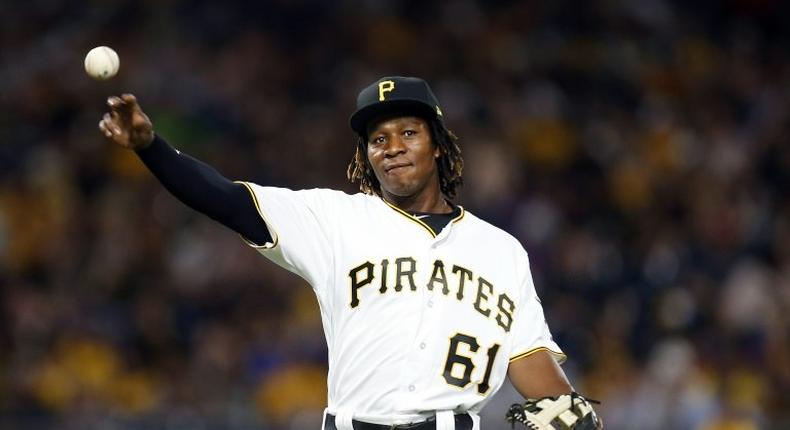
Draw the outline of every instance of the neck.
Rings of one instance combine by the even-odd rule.
[[[399,196],[390,193],[382,189],[382,197],[388,202],[402,210],[408,212],[413,212],[434,213],[439,214],[452,212],[452,207],[447,202],[442,194],[438,192],[427,195]]]

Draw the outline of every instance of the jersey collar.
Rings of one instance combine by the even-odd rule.
[[[391,203],[387,201],[383,198],[380,199],[391,208],[411,221],[419,225],[429,233],[431,237],[436,238],[439,232],[434,231],[430,226],[421,220],[417,218],[411,214],[399,208]],[[460,213],[454,218],[450,221],[450,225],[456,223],[463,219],[465,214],[465,210],[462,206],[458,205],[456,206],[460,209]]]

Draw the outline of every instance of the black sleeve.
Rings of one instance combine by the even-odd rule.
[[[206,215],[237,232],[248,240],[256,244],[263,244],[271,241],[271,236],[263,220],[260,216],[250,193],[244,185],[230,181],[210,166],[173,148],[161,136],[155,135],[154,141],[147,147],[136,152],[140,159],[169,192],[189,207]]]

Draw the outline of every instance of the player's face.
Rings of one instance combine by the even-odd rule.
[[[388,193],[399,197],[418,197],[424,193],[439,193],[439,184],[436,160],[440,154],[439,149],[432,143],[430,127],[424,119],[417,117],[393,117],[375,121],[369,129],[367,155],[374,172],[381,185],[384,195]]]

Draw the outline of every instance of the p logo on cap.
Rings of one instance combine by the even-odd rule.
[[[385,101],[385,94],[394,90],[395,88],[395,82],[391,80],[385,80],[387,81],[382,81],[378,83],[379,93],[379,101]]]

